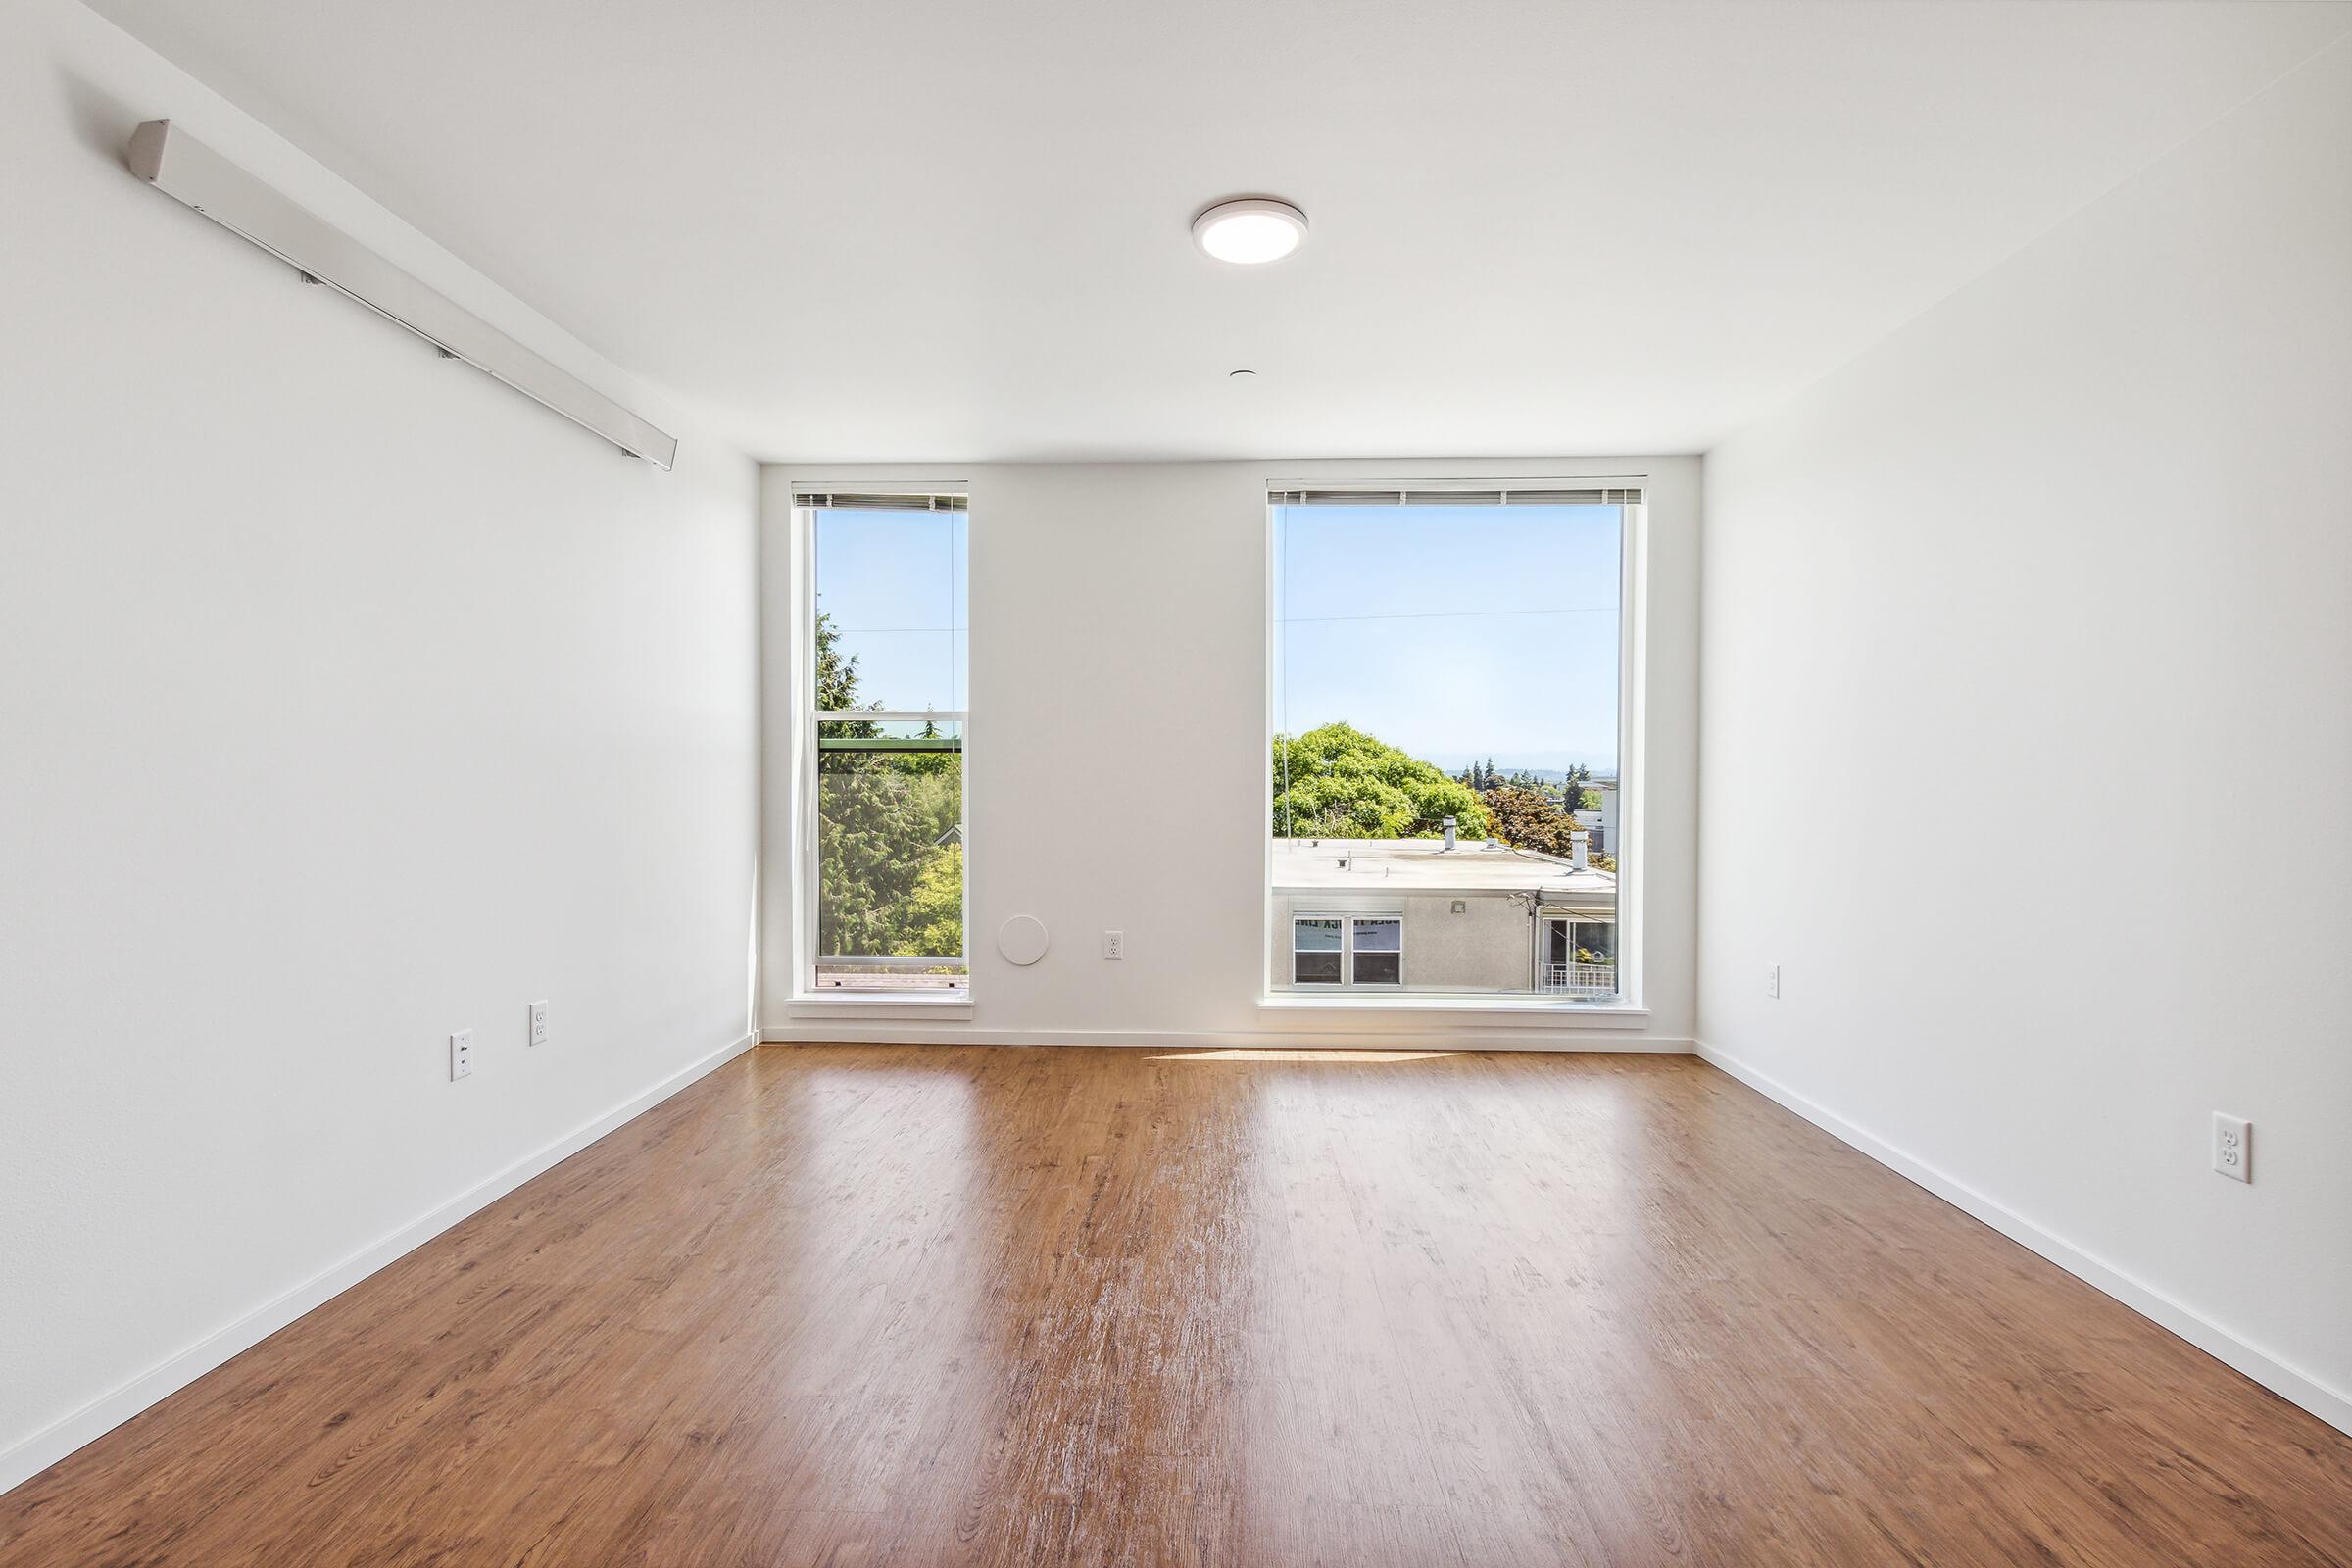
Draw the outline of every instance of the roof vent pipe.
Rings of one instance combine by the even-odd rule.
[[[1586,870],[1591,868],[1589,850],[1590,832],[1580,828],[1570,834],[1572,867],[1577,870]]]
[[[1444,850],[1449,852],[1456,848],[1456,818],[1450,815],[1443,818],[1444,842]]]

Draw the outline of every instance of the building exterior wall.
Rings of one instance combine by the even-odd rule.
[[[1320,893],[1310,890],[1276,890],[1268,937],[1268,974],[1277,989],[1291,986],[1292,921],[1295,915],[1337,915],[1398,914],[1402,915],[1403,985],[1411,989],[1450,991],[1522,991],[1529,988],[1533,973],[1534,921],[1525,897],[1494,894],[1418,893],[1387,897],[1359,892]],[[1452,912],[1456,901],[1464,905],[1462,913]],[[1315,990],[1353,988],[1316,986]]]
[[[1408,987],[1469,991],[1528,989],[1533,976],[1533,919],[1528,899],[1512,896],[1473,896],[1461,898],[1440,894],[1410,896],[1404,900],[1404,976]],[[1456,901],[1463,906],[1463,913],[1452,912]]]

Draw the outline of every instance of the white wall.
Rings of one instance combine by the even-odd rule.
[[[2352,1410],[2352,47],[2338,45],[1708,458],[1705,565],[1701,1044],[2341,1425]],[[2208,1120],[2217,1108],[2255,1120],[2255,1184],[2242,1187],[2208,1172]],[[1784,999],[1765,998],[1765,965],[1785,964]]]
[[[329,213],[413,270],[612,392],[650,402],[577,345],[100,20],[64,0],[28,0],[0,14],[0,1487],[6,1487],[486,1196],[569,1133],[671,1081],[748,1033],[756,808],[756,466],[686,428],[679,471],[652,470],[279,265],[125,173],[120,150],[135,121],[162,115]],[[448,1082],[445,1035],[476,1027],[477,1074]],[[524,1006],[552,1000],[554,1043],[526,1051]]]
[[[1691,1034],[1698,472],[1691,458],[1552,458],[1462,463],[956,466],[920,469],[772,466],[765,470],[767,859],[771,867],[762,1024],[770,1038],[972,1039],[1122,1043],[1370,1038],[1687,1049]],[[1268,478],[1648,474],[1646,1016],[1573,1028],[1543,1012],[1492,1013],[1264,1011],[1266,509]],[[967,758],[972,999],[968,1020],[790,1004],[794,967],[785,868],[793,863],[791,485],[796,481],[969,480],[972,727]],[[1038,915],[1054,936],[1048,957],[1019,969],[996,956],[995,932],[1014,912]],[[1098,956],[1101,931],[1124,930],[1129,956],[1113,964]]]

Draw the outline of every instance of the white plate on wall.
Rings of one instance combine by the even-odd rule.
[[[998,943],[1000,954],[1006,961],[1019,966],[1030,966],[1044,957],[1049,946],[1049,934],[1043,922],[1032,916],[1023,914],[1010,917],[1000,928]]]

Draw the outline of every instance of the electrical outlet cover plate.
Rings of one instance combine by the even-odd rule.
[[[2217,1112],[2212,1117],[2212,1160],[2214,1172],[2240,1182],[2251,1183],[2251,1123],[2244,1119]]]
[[[1780,964],[1775,963],[1768,966],[1766,980],[1766,994],[1768,998],[1776,999],[1780,998],[1782,989],[1782,970]]]
[[[546,1044],[548,1040],[548,1003],[542,999],[529,1004],[529,1021],[528,1044],[534,1047]]]
[[[472,1030],[453,1032],[450,1037],[450,1075],[453,1082],[471,1075],[473,1070],[472,1052]]]

